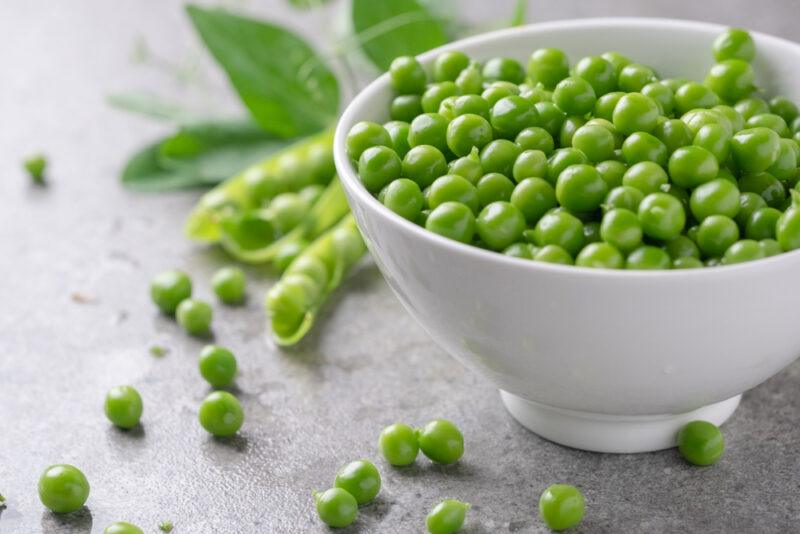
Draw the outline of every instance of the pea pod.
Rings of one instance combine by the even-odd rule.
[[[275,286],[268,292],[265,303],[273,336],[278,344],[284,346],[294,345],[302,339],[312,326],[318,309],[323,305],[327,298],[340,284],[345,274],[366,253],[366,248],[352,215],[347,215],[334,227],[315,240],[291,263]]]
[[[190,214],[185,224],[185,233],[192,240],[213,244],[221,239],[221,223],[223,219],[239,216],[261,208],[263,204],[282,193],[299,191],[305,187],[314,184],[328,185],[335,172],[332,155],[332,142],[333,132],[329,130],[300,141],[259,163],[248,168],[210,190],[202,197]]]

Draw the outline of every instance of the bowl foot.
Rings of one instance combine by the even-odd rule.
[[[678,430],[687,422],[700,419],[720,425],[730,417],[739,405],[741,395],[685,413],[679,414],[633,416],[601,414],[563,409],[530,401],[501,390],[500,394],[504,404],[513,417],[522,425],[542,437],[559,444],[588,451],[616,453],[631,453],[655,451],[674,447]]]

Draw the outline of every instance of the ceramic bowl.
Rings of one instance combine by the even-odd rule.
[[[346,134],[358,120],[386,122],[392,93],[387,75],[381,76],[360,93],[346,109],[336,130],[334,151],[337,168],[359,226],[384,277],[407,310],[445,351],[498,387],[506,407],[521,424],[547,439],[581,449],[610,452],[638,452],[674,447],[676,431],[688,420],[705,419],[720,425],[735,411],[743,392],[768,379],[800,355],[800,251],[744,264],[703,269],[653,272],[598,270],[548,264],[513,258],[452,241],[429,232],[389,211],[365,190],[345,152]],[[480,60],[503,55],[523,62],[538,47],[562,48],[572,61],[612,49],[656,68],[663,77],[682,76],[701,80],[712,63],[711,43],[724,27],[680,20],[610,18],[553,22],[495,32],[459,41],[419,56],[426,69],[443,50],[460,50]],[[758,52],[754,64],[758,82],[770,94],[780,93],[800,102],[800,45],[753,32]]]

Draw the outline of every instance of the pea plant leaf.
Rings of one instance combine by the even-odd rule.
[[[415,55],[447,43],[448,39],[443,23],[426,8],[415,0],[352,0],[352,25],[362,49],[368,58],[381,70],[387,70],[394,58],[404,55]]]
[[[528,0],[516,0],[513,10],[512,15],[509,26],[513,26],[512,27],[524,25],[526,21],[527,9]]]
[[[265,130],[277,136],[287,138],[316,132],[328,126],[336,119],[339,102],[339,87],[334,75],[304,40],[288,30],[272,24],[242,17],[217,9],[205,9],[189,4],[187,11],[195,28],[208,49],[226,73],[231,83],[257,123]]]

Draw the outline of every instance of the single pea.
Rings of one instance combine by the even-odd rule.
[[[700,255],[700,252],[695,242],[685,235],[680,235],[664,243],[664,248],[665,250],[673,260],[680,258],[690,257],[699,259]]]
[[[562,50],[551,48],[542,48],[534,51],[529,60],[527,67],[527,74],[532,83],[540,83],[547,89],[552,90],[558,83],[569,75],[569,62],[567,57]]]
[[[428,230],[443,236],[464,243],[470,243],[474,237],[475,231],[475,216],[472,211],[465,205],[458,202],[446,202],[433,209],[429,214],[425,223],[425,228]]]
[[[574,68],[574,74],[579,77],[587,81],[592,87],[596,95],[600,96],[615,90],[617,85],[617,77],[618,75],[614,66],[606,60],[599,56],[587,56],[578,61]]]
[[[583,518],[585,509],[585,501],[583,495],[576,487],[565,484],[552,484],[542,493],[539,500],[539,514],[549,529],[556,531],[564,530],[580,524]]]
[[[41,476],[38,483],[38,491],[41,502],[45,507],[58,514],[64,514],[79,510],[84,504],[88,498],[90,490],[90,486],[85,476],[78,468],[68,464],[56,464],[48,467]]]
[[[672,265],[672,269],[688,269],[703,268],[704,266],[703,262],[697,258],[693,257],[678,257],[673,260]]]
[[[552,91],[547,90],[540,84],[523,84],[519,86],[520,92],[519,94],[533,103],[544,102],[552,102]]]
[[[533,261],[566,265],[573,265],[573,259],[569,253],[560,246],[550,244],[542,247],[534,254]]]
[[[704,148],[714,155],[719,164],[723,164],[727,159],[730,153],[730,143],[731,137],[722,125],[716,124],[706,124],[699,129],[693,140],[692,144]]]
[[[568,167],[561,172],[558,177],[555,190],[557,200],[563,207],[576,212],[587,212],[598,208],[603,201],[608,191],[606,184],[594,167],[587,164],[576,164]]]
[[[226,304],[237,304],[243,302],[245,294],[246,278],[244,273],[239,267],[224,267],[216,272],[212,278],[212,288],[219,299]]]
[[[579,252],[583,245],[583,223],[575,216],[565,210],[551,210],[542,216],[535,226],[533,234],[536,246],[556,245],[562,248],[570,255],[570,259]]]
[[[401,176],[409,178],[416,182],[422,188],[426,188],[438,177],[446,173],[447,169],[447,162],[441,151],[434,147],[429,145],[421,145],[411,148],[402,161],[401,168]]]
[[[683,114],[680,119],[688,126],[691,132],[692,138],[697,135],[698,131],[704,126],[708,124],[717,124],[723,126],[730,135],[733,135],[734,131],[732,122],[728,119],[726,115],[714,109],[709,109],[697,108]]]
[[[502,252],[505,255],[522,259],[532,260],[534,255],[538,250],[538,248],[527,242],[517,242],[505,248]]]
[[[427,76],[421,64],[413,56],[402,56],[394,59],[390,65],[389,72],[391,86],[398,94],[421,94],[425,89],[427,81]]]
[[[681,233],[685,225],[686,215],[683,206],[680,201],[673,196],[666,193],[657,192],[646,195],[638,209],[638,216],[641,222],[644,234],[654,239],[667,240],[672,239]]]
[[[589,160],[583,152],[575,148],[562,148],[555,151],[548,161],[548,165],[546,178],[551,184],[555,185],[560,174],[569,166],[577,164],[588,164]]]
[[[667,252],[660,248],[647,245],[642,245],[629,253],[626,259],[625,268],[629,270],[661,270],[670,269],[672,262]]]
[[[547,158],[543,151],[537,150],[524,150],[517,158],[512,169],[512,175],[515,181],[519,182],[525,178],[536,177],[545,178],[547,171]]]
[[[127,522],[117,522],[110,525],[104,529],[103,534],[144,534],[142,530],[137,526]]]
[[[766,202],[759,194],[751,192],[742,192],[739,197],[739,202],[740,208],[735,220],[743,232],[751,214],[758,209],[763,208],[767,206]]]
[[[310,203],[302,196],[298,193],[292,192],[287,192],[279,194],[272,199],[266,209],[271,224],[277,233],[281,235],[287,233],[299,224],[307,214],[310,208]]]
[[[748,62],[738,59],[728,59],[722,61],[711,67],[703,83],[717,94],[722,100],[729,102],[735,102],[746,97],[755,90],[755,74],[752,67]]]
[[[715,39],[712,46],[713,55],[717,61],[723,61],[729,59],[738,59],[746,61],[751,61],[755,56],[755,45],[749,33],[745,30],[737,28],[729,28]]]
[[[419,447],[423,454],[436,463],[445,464],[452,464],[459,460],[463,454],[464,450],[464,441],[463,436],[459,429],[452,422],[442,419],[431,421],[424,426],[416,431]]]
[[[513,182],[504,175],[497,173],[488,173],[481,178],[476,185],[480,207],[482,207],[496,201],[509,201],[515,187]]]
[[[620,73],[624,67],[632,62],[629,58],[617,52],[613,51],[605,52],[600,56],[610,63],[614,67],[617,77]]]
[[[181,302],[176,311],[177,322],[183,327],[185,331],[191,335],[198,336],[206,335],[209,331],[213,314],[211,306],[203,300],[188,298]]]
[[[143,411],[143,405],[141,397],[136,389],[131,386],[117,386],[108,391],[105,399],[104,410],[107,418],[116,426],[123,429],[130,429],[138,425]]]
[[[687,78],[679,77],[675,77],[671,78],[663,79],[658,82],[670,88],[674,95],[678,88],[692,80]]]
[[[722,259],[724,264],[733,264],[746,262],[764,258],[764,251],[757,240],[745,239],[736,242],[727,249]]]
[[[404,466],[412,464],[415,460],[418,453],[419,447],[414,429],[407,425],[400,423],[396,423],[383,429],[379,438],[379,447],[388,463],[394,466]]]
[[[723,215],[711,215],[703,220],[700,224],[697,233],[697,244],[703,254],[708,257],[720,258],[728,248],[739,239],[739,229],[735,222],[730,218]]]
[[[524,129],[535,125],[538,120],[538,113],[533,103],[523,97],[515,95],[511,95],[500,99],[491,107],[491,124],[497,136],[503,138],[512,139]]]
[[[359,505],[365,504],[372,501],[378,493],[381,487],[381,477],[375,465],[369,461],[365,460],[358,460],[349,463],[341,468],[337,473],[334,483],[334,487],[344,489],[354,497]]]
[[[571,143],[574,148],[581,150],[592,163],[597,163],[612,158],[615,147],[615,142],[614,135],[606,128],[597,124],[587,124],[578,128],[571,139]]]
[[[770,99],[769,104],[770,112],[783,118],[787,123],[791,123],[796,120],[799,115],[800,117],[800,111],[795,103],[788,98],[780,95]]]
[[[480,163],[479,152],[475,148],[469,155],[453,160],[448,165],[448,174],[455,174],[463,177],[475,185],[480,178],[485,174]]]
[[[667,85],[657,82],[652,82],[642,87],[641,92],[642,94],[651,98],[661,107],[661,111],[663,115],[669,115],[673,112],[674,106],[674,93]]]
[[[702,466],[712,465],[718,461],[724,452],[724,438],[719,428],[710,422],[697,420],[688,423],[682,427],[677,436],[677,443],[680,454],[690,463]]]
[[[447,138],[448,120],[443,116],[438,113],[424,113],[413,119],[409,126],[408,141],[410,147],[422,145],[428,145],[433,146],[443,152],[447,151]]]
[[[608,93],[598,97],[593,112],[593,116],[597,118],[602,118],[609,121],[613,121],[613,112],[618,102],[626,93],[619,91]]]
[[[612,117],[612,121],[616,129],[624,135],[630,135],[636,132],[649,132],[653,130],[658,122],[659,112],[658,106],[654,100],[646,96],[639,93],[628,93],[621,97],[614,108]]]
[[[500,99],[510,96],[514,96],[515,94],[512,90],[505,86],[492,85],[486,88],[480,95],[487,103],[491,107],[495,105]]]
[[[490,248],[494,250],[502,250],[519,239],[525,227],[525,218],[522,212],[510,202],[496,201],[489,204],[482,209],[476,220],[476,230],[481,240]]]
[[[446,499],[435,506],[429,513],[426,518],[426,524],[429,534],[453,534],[459,531],[464,523],[467,511],[470,509],[470,505],[456,500]]]
[[[457,117],[448,124],[446,128],[446,146],[457,156],[464,156],[470,153],[473,148],[481,149],[492,140],[492,127],[486,119],[478,115],[472,114],[466,114]]]
[[[382,190],[383,194],[383,204],[393,212],[409,220],[414,221],[419,215],[423,206],[423,196],[419,186],[416,182],[405,178],[401,178],[393,181]]]
[[[777,160],[765,171],[780,180],[789,180],[795,177],[797,173],[798,165],[797,151],[799,147],[797,143],[790,139],[780,139],[780,149]]]
[[[200,354],[198,363],[201,376],[212,386],[216,388],[226,387],[232,383],[237,371],[237,362],[235,356],[229,350],[219,346],[213,345],[207,345],[202,350]]]
[[[241,427],[244,421],[244,415],[239,400],[233,395],[224,391],[215,391],[208,395],[201,404],[198,415],[200,424],[206,431],[215,436],[220,437],[228,437],[234,435]]]
[[[446,98],[440,103],[437,113],[443,116],[449,121],[453,120],[456,116],[454,108],[456,99],[459,97],[455,96],[451,96]]]
[[[641,64],[631,63],[622,68],[619,74],[618,81],[618,86],[620,90],[628,93],[639,92],[643,87],[652,82],[657,81],[656,73],[649,67]]]
[[[671,154],[679,148],[692,144],[693,137],[690,129],[684,122],[678,119],[671,119],[662,122],[655,127],[652,134],[659,139],[667,148],[668,153]]]
[[[665,166],[667,162],[668,151],[666,145],[657,138],[651,134],[643,132],[635,132],[626,138],[622,146],[622,153],[626,163],[630,165],[645,161],[649,161],[654,162],[661,166]]]
[[[724,179],[714,179],[699,186],[691,193],[690,204],[691,211],[695,218],[700,222],[710,215],[724,215],[733,219],[738,213],[740,208],[739,199],[740,194],[736,185]]]
[[[662,186],[668,184],[668,177],[666,172],[661,166],[654,162],[650,161],[643,161],[633,165],[626,170],[622,178],[622,185],[632,187],[637,189],[646,195],[660,191]]]
[[[514,163],[522,150],[513,142],[505,139],[496,139],[484,146],[480,153],[480,161],[485,173],[499,173],[508,176],[512,176]]]
[[[318,515],[325,524],[331,527],[338,528],[342,528],[351,524],[356,520],[358,513],[358,504],[354,496],[344,489],[335,487],[327,490],[321,493],[317,492],[312,492],[315,502]]]
[[[184,300],[189,298],[192,293],[192,284],[188,275],[181,271],[177,270],[170,270],[158,274],[152,281],[150,287],[151,298],[162,312],[170,315],[174,314],[179,304]]]
[[[775,163],[780,153],[780,139],[777,133],[768,128],[758,127],[741,130],[734,134],[731,140],[731,152],[734,161],[739,168],[746,172],[754,173],[764,171]]]
[[[418,115],[423,113],[421,101],[421,96],[416,94],[409,95],[400,95],[394,98],[390,106],[390,116],[392,120],[409,122]]]
[[[468,56],[462,52],[458,51],[447,51],[438,55],[434,63],[433,74],[435,82],[448,81],[454,81],[462,71],[469,66],[470,60]]]
[[[410,130],[410,126],[409,122],[394,120],[384,124],[384,127],[389,134],[392,141],[392,147],[399,157],[402,159],[409,150],[410,146],[408,142],[408,137]]]
[[[694,82],[688,82],[682,86],[676,91],[674,99],[675,101],[675,109],[678,115],[682,115],[697,108],[712,108],[720,103],[719,98],[715,92],[707,86]]]
[[[354,161],[358,161],[362,153],[367,149],[371,147],[380,146],[391,147],[392,143],[391,138],[385,128],[379,124],[367,121],[361,121],[353,126],[348,133],[346,140],[346,150],[349,157]]]
[[[523,82],[525,78],[525,73],[523,67],[515,59],[500,57],[496,57],[488,60],[484,65],[482,72],[483,78],[488,81],[506,81],[515,84],[519,84]]]
[[[713,154],[704,148],[697,146],[688,146],[677,149],[670,157],[668,163],[669,178],[678,186],[686,188],[695,187],[712,180],[716,177],[719,171],[719,165]]]
[[[589,244],[582,249],[576,258],[575,265],[580,267],[610,269],[620,269],[624,267],[625,263],[625,259],[621,252],[611,244],[604,242],[595,242]]]
[[[469,113],[478,115],[488,120],[490,117],[490,107],[487,101],[477,94],[466,94],[468,95],[457,96],[453,102],[453,111],[456,116],[464,115]]]
[[[616,247],[619,251],[626,252],[632,250],[640,245],[643,237],[642,225],[637,216],[633,211],[622,208],[608,210],[604,215],[600,227],[600,236],[602,240]]]
[[[746,127],[751,128],[762,127],[771,129],[781,137],[786,138],[791,137],[791,131],[785,120],[781,117],[775,114],[769,113],[763,113],[755,115],[746,120]]]
[[[583,117],[577,116],[571,116],[566,118],[562,125],[558,138],[560,146],[563,148],[572,146],[572,139],[576,131],[587,122]]]
[[[560,130],[566,118],[566,114],[557,106],[553,102],[544,101],[533,104],[539,116],[538,125],[543,128],[555,138],[560,134]]]
[[[469,66],[462,70],[457,77],[454,82],[459,92],[464,95],[472,94],[479,95],[483,89],[483,77],[479,66],[476,62],[472,62]]]
[[[619,186],[622,185],[623,176],[627,170],[626,164],[613,160],[607,160],[597,163],[595,166],[602,179],[606,182],[607,188],[610,190]]]
[[[537,177],[522,179],[514,189],[510,197],[510,202],[520,210],[525,218],[528,225],[535,225],[541,217],[551,209],[557,206],[557,201],[554,188],[545,180]]]
[[[744,128],[745,120],[739,112],[734,108],[728,105],[717,105],[712,108],[712,111],[714,111],[725,117],[732,126],[731,134]]]
[[[526,128],[519,132],[515,139],[515,143],[523,150],[539,150],[548,156],[552,154],[554,150],[554,140],[548,131],[540,127],[535,126]]]
[[[377,193],[389,183],[400,176],[402,165],[400,158],[393,149],[385,146],[376,146],[365,149],[358,161],[358,173],[361,180],[367,190],[373,194]]]
[[[745,227],[745,236],[749,239],[757,240],[766,239],[774,239],[776,236],[776,226],[778,221],[782,215],[782,212],[772,207],[764,207],[754,211],[749,217]]]
[[[778,241],[771,239],[765,239],[760,241],[759,242],[759,246],[762,250],[764,257],[769,257],[777,255],[783,253],[783,249]]]
[[[800,191],[796,190],[792,190],[792,204],[781,216],[777,222],[775,230],[777,240],[783,250],[787,252],[800,248]]]
[[[750,96],[739,101],[734,105],[734,109],[741,114],[742,117],[745,121],[756,115],[771,112],[767,102],[761,98],[756,96]]]
[[[751,192],[759,194],[766,202],[768,206],[775,208],[781,208],[786,200],[786,191],[782,183],[773,176],[766,172],[757,172],[743,175],[739,181],[739,189],[743,192]]]
[[[566,78],[559,82],[555,88],[553,95],[553,102],[565,113],[569,115],[583,115],[593,110],[596,100],[596,96],[594,90],[589,82],[576,76]]]
[[[471,209],[473,213],[477,213],[479,209],[479,202],[478,193],[476,187],[464,178],[456,175],[445,175],[436,179],[430,187],[427,198],[429,208],[433,209],[446,202],[453,201],[462,203]]]
[[[458,95],[458,90],[454,82],[440,82],[429,85],[425,90],[421,98],[421,103],[424,113],[433,113],[438,111],[440,105],[443,100],[448,97]]]

